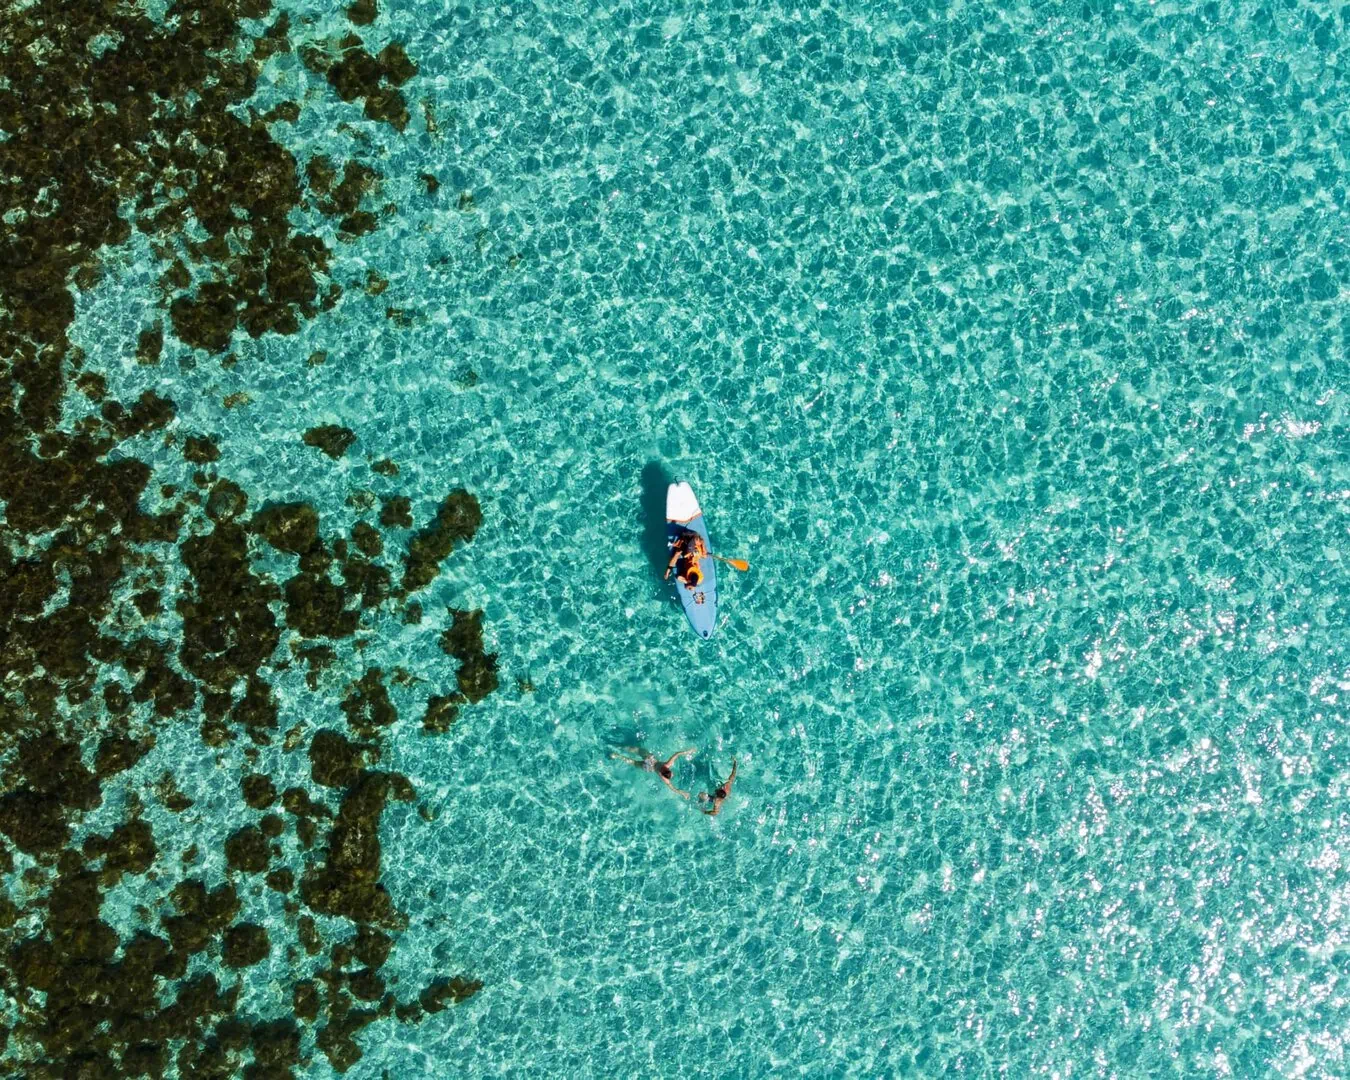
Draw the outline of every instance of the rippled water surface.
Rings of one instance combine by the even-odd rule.
[[[317,152],[372,161],[384,175],[379,228],[335,252],[340,304],[290,337],[237,338],[237,365],[138,367],[125,348],[156,301],[154,255],[132,245],[103,284],[82,295],[75,335],[126,401],[148,386],[174,397],[184,427],[217,435],[238,483],[269,498],[312,498],[333,528],[350,528],[352,490],[390,488],[369,463],[392,458],[419,521],[461,483],[483,500],[484,527],[436,585],[427,606],[481,607],[504,686],[439,740],[398,728],[386,763],[411,777],[436,821],[393,807],[383,818],[386,883],[411,922],[387,970],[420,987],[429,969],[471,970],[485,989],[464,1005],[369,1039],[352,1076],[878,1076],[1345,1075],[1350,871],[1347,613],[1350,507],[1347,20],[1333,5],[842,5],[442,4],[381,0],[367,47],[399,39],[420,70],[404,87],[412,117],[402,136],[329,95],[277,135],[301,163]],[[716,550],[751,561],[749,573],[723,572],[718,636],[697,641],[659,578],[660,499],[669,476],[689,479],[702,498]],[[695,746],[675,780],[698,793],[739,765],[734,792],[714,819],[608,755],[636,742],[663,754]],[[408,627],[351,662],[436,676],[447,664],[433,637]],[[313,79],[289,53],[264,67],[257,109],[301,96]],[[300,444],[295,433],[326,422],[351,426],[358,442],[336,463]],[[312,35],[349,31],[345,16],[314,3],[291,14]],[[332,700],[282,692],[281,730]],[[206,757],[193,796],[209,808],[213,781]],[[372,269],[389,283],[377,296],[358,287]],[[189,475],[176,449],[150,459]]]

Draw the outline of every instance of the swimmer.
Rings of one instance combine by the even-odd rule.
[[[723,801],[728,797],[737,773],[737,760],[733,757],[731,774],[724,782],[720,783],[711,795],[707,793],[700,793],[699,802],[711,802],[711,809],[704,809],[703,813],[714,817],[719,813]]]
[[[694,755],[696,748],[681,750],[672,755],[664,762],[660,762],[653,753],[638,747],[623,747],[622,749],[640,755],[636,758],[620,753],[611,753],[611,758],[625,761],[645,771],[657,774],[670,789],[686,799],[690,797],[689,792],[677,788],[673,783],[673,764],[681,757]]]

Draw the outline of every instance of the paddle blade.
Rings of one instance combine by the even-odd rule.
[[[750,567],[746,560],[719,556],[713,556],[719,560],[741,571],[748,571]]]

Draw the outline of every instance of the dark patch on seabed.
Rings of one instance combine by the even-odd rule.
[[[371,56],[354,30],[335,42],[292,42],[304,32],[263,0],[177,0],[159,25],[132,4],[39,3],[0,5],[0,218],[0,535],[0,1074],[39,1077],[164,1076],[291,1077],[317,1047],[342,1072],[361,1056],[357,1034],[384,1016],[410,1022],[478,991],[476,979],[435,970],[401,1002],[378,974],[405,923],[382,884],[378,824],[387,801],[416,799],[408,779],[374,767],[397,716],[378,667],[352,672],[328,729],[311,739],[279,734],[274,675],[303,660],[312,692],[337,659],[334,641],[419,619],[422,606],[409,596],[432,582],[456,545],[471,540],[482,519],[472,494],[456,490],[413,538],[396,587],[379,529],[363,520],[348,538],[327,534],[314,507],[264,501],[254,508],[211,437],[188,434],[181,452],[197,468],[192,489],[158,482],[134,450],[174,421],[176,404],[151,392],[122,404],[66,337],[74,315],[73,291],[98,280],[100,248],[120,245],[140,229],[163,261],[161,316],[127,347],[141,365],[195,349],[224,354],[235,335],[289,334],[333,305],[342,289],[328,277],[329,242],[291,227],[292,210],[309,204],[332,220],[341,241],[378,227],[375,213],[361,206],[381,178],[368,164],[314,157],[302,167],[268,127],[295,122],[302,106],[289,102],[260,117],[244,106],[266,59],[296,49],[345,102],[363,101],[365,116],[402,130],[408,114],[399,88],[417,69],[396,43]],[[164,851],[143,810],[149,798],[176,814],[193,807],[171,772],[138,766],[168,725],[193,725],[209,747],[247,740],[225,847],[227,878],[211,883],[191,872],[200,850]],[[496,684],[494,659],[483,652],[479,613],[454,612],[448,636],[459,686],[429,698],[424,731],[437,734]],[[281,950],[292,974],[272,1015],[237,1014],[243,972]],[[104,896],[127,874],[154,885],[159,913],[141,907],[142,928],[124,938],[103,917]],[[285,933],[246,917],[259,881],[285,897]],[[274,790],[281,756],[307,749],[315,786]],[[126,808],[125,821],[75,842],[84,815],[105,803]],[[339,457],[351,442],[337,427],[296,435]],[[363,0],[348,11],[354,26],[378,21],[376,4]],[[284,582],[259,569],[263,556],[291,564]],[[306,909],[328,916],[329,944]]]

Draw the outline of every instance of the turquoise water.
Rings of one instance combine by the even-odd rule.
[[[234,368],[170,344],[158,369],[131,359],[162,266],[135,244],[108,255],[115,272],[82,297],[74,334],[123,401],[151,386],[177,401],[180,429],[217,435],[230,474],[254,500],[311,498],[329,528],[350,529],[353,489],[410,492],[419,522],[458,484],[482,499],[485,526],[434,585],[425,606],[481,607],[504,685],[439,740],[421,737],[413,709],[426,690],[392,689],[405,714],[383,763],[411,777],[436,820],[395,805],[383,817],[385,881],[410,923],[386,969],[410,986],[466,970],[486,984],[476,998],[416,1025],[368,1028],[354,1076],[880,1076],[1345,1075],[1350,874],[1347,611],[1350,508],[1346,18],[1330,5],[953,5],[945,10],[753,3],[730,10],[556,2],[475,9],[386,0],[365,41],[400,40],[421,71],[404,87],[413,117],[404,135],[311,88],[300,122],[276,135],[302,162],[319,151],[375,163],[394,212],[334,256],[337,281],[389,280],[381,296],[349,287],[336,309],[290,337],[236,338]],[[723,572],[718,636],[696,641],[653,567],[650,510],[668,475],[691,480],[706,509],[715,549],[751,560],[750,573]],[[716,819],[608,755],[635,741],[662,753],[697,747],[676,781],[699,792],[740,763],[735,789]],[[453,678],[431,632],[397,626],[339,664],[407,669],[435,686]],[[180,782],[209,811],[222,775],[189,726],[157,746],[163,761],[201,760]],[[298,670],[280,722],[333,723],[343,683],[305,695]],[[290,54],[264,68],[258,111],[317,85]],[[302,445],[296,433],[325,422],[351,426],[358,443],[337,463]],[[245,1001],[264,1011],[284,959],[251,973]],[[349,28],[316,4],[291,9],[315,37]],[[162,477],[191,474],[178,449],[142,446]],[[399,464],[397,483],[370,471],[385,456]],[[203,840],[233,828],[201,816]]]

